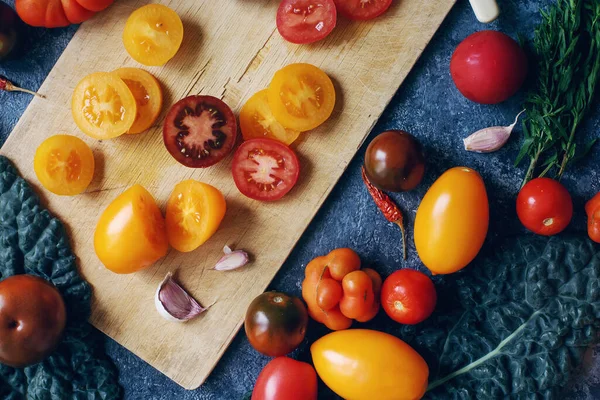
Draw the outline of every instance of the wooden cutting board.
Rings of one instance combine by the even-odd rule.
[[[396,0],[387,14],[372,22],[354,23],[340,17],[338,26],[326,40],[311,45],[299,46],[286,43],[280,36],[274,23],[278,0],[194,0],[160,1],[178,12],[184,23],[185,37],[178,55],[164,67],[146,68],[161,80],[166,93],[165,109],[156,126],[143,135],[126,135],[115,140],[99,142],[86,137],[76,127],[70,114],[70,98],[75,85],[88,73],[139,65],[127,55],[120,37],[128,14],[148,1],[120,0],[107,10],[81,26],[40,89],[49,98],[33,100],[0,152],[10,158],[29,181],[38,184],[33,169],[34,150],[46,137],[61,133],[74,134],[84,139],[95,152],[97,167],[95,179],[85,194],[71,198],[56,196],[39,187],[50,209],[66,223],[84,275],[94,287],[92,324],[185,388],[194,389],[204,382],[238,331],[249,303],[266,288],[341,175],[382,112],[456,0]],[[309,62],[325,70],[335,83],[338,99],[332,118],[317,130],[307,133],[295,147],[301,161],[302,171],[298,185],[283,200],[276,203],[262,203],[245,198],[236,189],[230,173],[231,157],[208,169],[189,169],[177,163],[167,152],[162,144],[161,123],[167,108],[180,98],[193,94],[205,94],[220,97],[237,112],[251,95],[267,86],[275,71],[293,62]],[[217,234],[198,250],[186,255],[173,251],[149,269],[132,275],[119,276],[106,270],[96,258],[93,248],[93,232],[100,214],[112,199],[136,182],[146,187],[163,207],[175,183],[191,178],[210,183],[223,191],[228,203],[227,214]],[[153,298],[157,286],[168,271],[174,271],[185,287],[204,305],[215,304],[199,318],[186,324],[175,324],[163,320],[155,310]],[[255,261],[239,271],[219,272],[210,269],[220,257],[225,244],[248,251]]]

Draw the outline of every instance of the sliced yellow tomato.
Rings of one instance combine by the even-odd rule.
[[[208,184],[192,180],[187,180],[177,184],[167,203],[166,222],[168,236],[171,246],[180,252],[191,252],[207,241],[217,230],[226,212],[226,203],[223,195],[218,189]]]
[[[98,139],[110,139],[122,135],[130,129],[136,119],[137,109],[135,98],[127,86],[117,74],[100,72],[87,76],[79,82],[74,91],[71,105],[73,118],[78,126],[86,135]]]
[[[268,90],[266,89],[256,93],[245,103],[240,112],[239,120],[243,138],[247,140],[255,138],[268,138],[276,140],[288,145],[294,142],[298,137],[300,132],[295,130],[286,128],[277,121],[270,108],[268,101]]]
[[[414,232],[416,249],[423,264],[428,267],[433,274],[447,274],[455,272],[467,266],[476,256],[484,243],[487,234],[489,222],[489,205],[485,185],[480,175],[471,168],[463,167],[456,167],[447,171],[438,178],[427,192],[419,206],[415,219]]]
[[[274,116],[285,127],[302,132],[316,128],[328,119],[333,111],[336,99],[335,89],[331,80],[324,71],[313,65],[300,63],[289,65],[276,72],[268,88],[268,102]]]
[[[129,54],[133,59],[142,64],[148,66],[162,66],[175,56],[181,45],[183,38],[184,28],[181,20],[175,11],[163,5],[157,4],[149,4],[138,9],[131,14],[126,23],[123,35],[123,42],[126,49]]]
[[[137,68],[121,68],[114,71],[126,84],[135,98],[137,112],[135,121],[127,133],[132,134],[142,133],[151,127],[160,114],[163,102],[163,96],[160,84],[156,78],[147,71]]]
[[[77,137],[69,135],[56,135],[45,140],[37,149],[34,158],[34,170],[40,182],[46,189],[55,194],[71,196],[83,193],[93,179],[95,164],[93,153],[87,144]]]
[[[148,267],[167,254],[168,248],[168,241],[164,218],[152,195],[142,185],[135,185],[127,190],[115,199],[103,212],[98,222],[94,236],[94,245],[97,256],[107,269],[120,274],[132,273]]]

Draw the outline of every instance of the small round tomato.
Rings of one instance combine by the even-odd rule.
[[[456,167],[447,171],[438,178],[428,191],[421,202],[417,211],[414,227],[415,244],[418,254],[424,265],[428,267],[433,274],[447,274],[455,272],[465,267],[476,257],[484,243],[487,234],[489,222],[489,204],[484,182],[479,174],[472,169],[464,167]]]
[[[500,32],[487,30],[472,34],[459,44],[452,56],[450,70],[455,85],[464,96],[472,101],[483,104],[495,104],[505,101],[516,93],[522,85],[526,77],[528,67],[527,58],[522,48],[511,38]]]
[[[334,0],[338,12],[348,18],[354,20],[369,20],[377,17],[387,11],[392,4],[392,0]]]
[[[123,35],[123,42],[126,50],[133,59],[142,64],[148,66],[162,66],[175,56],[179,49],[183,40],[184,28],[181,20],[175,11],[163,5],[157,4],[149,4],[138,9],[131,14],[126,23]]]
[[[166,218],[166,224],[169,241],[172,247],[181,252],[191,252],[207,241],[217,230],[226,213],[226,204],[225,199],[220,191],[211,185],[193,180],[187,180],[177,184],[167,203]]]
[[[54,286],[43,279],[29,275],[17,275],[4,279],[0,284],[0,363],[19,368],[38,363],[51,354],[58,344],[64,330],[66,322],[66,311],[64,302],[60,293]]]
[[[213,165],[225,158],[232,150],[237,140],[237,123],[234,115],[229,106],[219,99],[212,96],[189,96],[179,101],[171,107],[164,121],[163,136],[164,144],[171,155],[180,163],[191,168],[205,168]]]
[[[570,195],[566,188],[558,182],[549,178],[538,178],[530,181],[522,188],[517,198],[517,213],[521,222],[526,228],[535,233],[540,235],[549,236],[557,234],[564,230],[570,222],[573,215],[573,203]]]
[[[133,134],[142,133],[151,127],[158,117],[161,111],[163,102],[163,96],[160,84],[156,78],[148,72],[138,68],[121,68],[114,71],[125,83],[135,98],[137,114],[134,123],[126,133]]]
[[[263,369],[259,375],[252,393],[251,400],[317,400],[318,390],[316,373],[314,369],[310,364],[297,361],[287,357],[277,357],[269,362]]]
[[[387,278],[383,284],[381,295],[381,303],[385,311],[392,320],[404,324],[417,324],[427,319],[433,312],[435,308],[437,300],[437,294],[434,284],[428,276],[418,271],[410,269],[403,269],[395,272]]]
[[[76,0],[80,5],[82,7],[88,10],[90,10],[96,12],[102,11],[109,7],[114,1],[115,0]]]
[[[244,140],[256,138],[265,138],[277,140],[287,145],[293,143],[299,136],[300,132],[286,128],[277,121],[273,115],[268,103],[268,90],[266,89],[256,93],[250,98],[241,109],[239,117],[241,130]]]
[[[331,80],[324,71],[313,65],[300,63],[288,65],[276,72],[268,88],[268,97],[269,105],[275,118],[285,127],[302,132],[316,128],[327,120],[333,112],[336,99],[335,89]]]
[[[277,28],[283,38],[291,43],[300,44],[312,43],[323,39],[330,34],[336,25],[337,17],[337,13],[335,4],[333,0],[282,0],[278,9],[276,22]]]
[[[56,135],[45,140],[37,149],[34,158],[34,170],[41,184],[48,190],[55,194],[71,196],[82,193],[89,185],[93,178],[95,167],[95,163],[93,153],[87,144],[77,137],[68,135]]]
[[[153,197],[146,189],[139,185],[135,185],[127,190],[115,199],[103,212],[97,224],[94,236],[94,246],[97,256],[107,269],[120,274],[132,273],[148,267],[161,258],[165,256],[168,250],[168,241],[164,218]]]
[[[232,169],[234,181],[237,187],[242,194],[252,199],[264,201],[272,201],[279,200],[293,188],[299,178],[299,163],[296,155],[289,147],[277,141],[269,139],[252,139],[242,143],[234,155]]]
[[[80,129],[87,135],[96,139],[110,139],[122,135],[130,129],[136,119],[137,111],[136,101],[132,93],[120,77],[114,73],[100,73],[90,74],[80,81],[74,90],[71,107],[74,120]]]
[[[261,353],[273,357],[284,356],[297,348],[304,339],[308,322],[308,314],[304,303],[298,298],[279,292],[265,292],[254,299],[247,311],[245,319],[245,332],[252,347]]]

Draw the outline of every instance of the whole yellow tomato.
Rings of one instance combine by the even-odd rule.
[[[447,274],[455,272],[467,266],[476,256],[480,250],[487,234],[489,222],[489,207],[487,194],[484,183],[480,175],[472,169],[464,167],[455,167],[445,172],[430,188],[421,202],[416,215],[414,232],[416,249],[422,262],[430,269],[433,274]]]
[[[325,384],[340,396],[348,400],[416,400],[423,396],[427,388],[429,371],[427,364],[419,354],[407,344],[394,336],[381,332],[362,329],[352,329],[333,332],[316,341],[311,347],[311,353],[316,371]]]
[[[149,266],[166,255],[168,248],[168,241],[165,221],[160,210],[151,194],[143,186],[135,185],[120,195],[108,206],[99,219],[94,236],[94,245],[97,256],[106,268],[116,273],[124,274],[136,272]]]

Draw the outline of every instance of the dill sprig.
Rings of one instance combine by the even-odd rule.
[[[523,124],[525,139],[516,161],[517,165],[528,155],[530,160],[524,183],[533,178],[537,171],[541,170],[538,176],[544,176],[554,172],[556,178],[560,179],[567,167],[590,151],[595,140],[587,144],[582,152],[577,151],[576,135],[577,129],[593,102],[600,73],[600,0],[559,0],[547,11],[542,11],[542,21],[536,29],[533,44],[538,70],[537,84],[533,90],[527,93],[525,101],[527,116]]]

